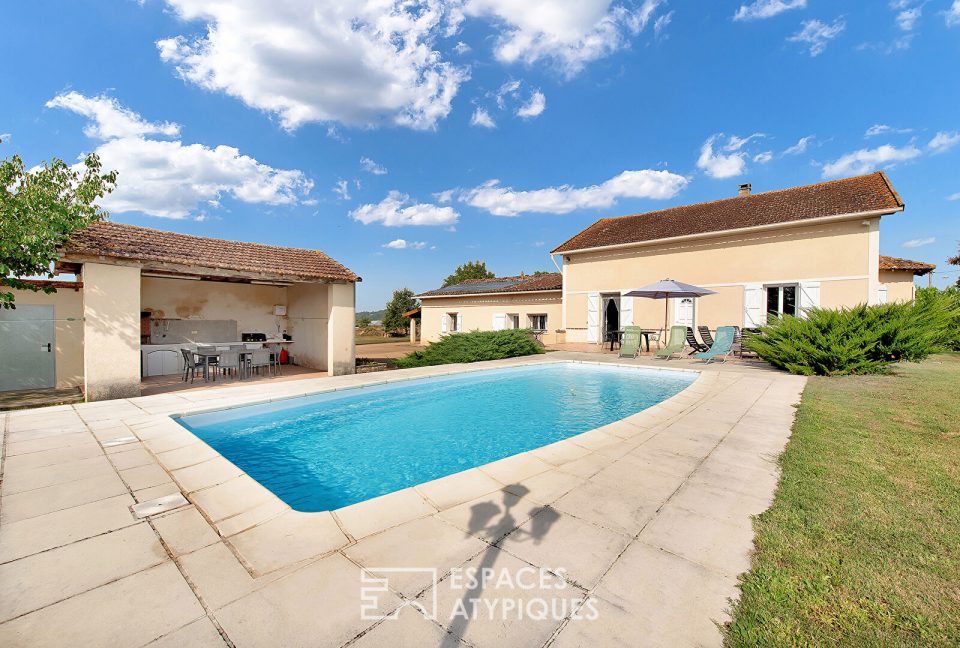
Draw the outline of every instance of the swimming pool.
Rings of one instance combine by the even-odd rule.
[[[540,447],[619,420],[664,400],[684,389],[697,377],[696,373],[574,363],[552,363],[532,366],[476,371],[450,376],[408,380],[182,417],[178,421],[184,426],[296,510],[306,512],[332,510]]]

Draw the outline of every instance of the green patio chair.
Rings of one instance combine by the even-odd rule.
[[[667,345],[654,353],[654,357],[670,359],[675,354],[681,353],[684,349],[686,344],[686,326],[672,326]]]
[[[619,358],[635,358],[639,355],[640,349],[640,327],[636,326],[625,326],[619,353]]]
[[[717,328],[716,334],[713,345],[706,351],[695,353],[693,357],[703,360],[708,363],[721,357],[723,363],[732,352],[736,328],[732,326],[722,326]]]

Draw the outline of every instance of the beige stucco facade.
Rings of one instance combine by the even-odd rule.
[[[262,332],[274,337],[287,326],[283,318],[274,315],[274,306],[287,304],[287,287],[244,283],[214,282],[144,276],[141,282],[141,310],[151,313],[152,318],[196,319],[211,320],[236,320],[240,332]]]
[[[438,341],[442,335],[454,332],[454,319],[459,319],[459,331],[486,331],[507,328],[532,328],[530,315],[545,315],[547,320],[542,339],[544,343],[550,344],[557,341],[557,330],[561,328],[562,308],[561,291],[540,291],[520,294],[493,293],[484,295],[449,297],[424,297],[421,301],[421,344]]]
[[[597,313],[608,296],[620,302],[621,326],[631,324],[652,328],[662,328],[666,309],[668,324],[689,323],[692,309],[693,324],[713,328],[724,325],[755,326],[765,319],[766,287],[780,285],[797,285],[799,307],[835,308],[913,298],[911,272],[880,273],[878,269],[880,216],[874,216],[749,231],[563,254],[564,290],[563,323],[568,342],[595,342],[601,339],[602,313]],[[666,277],[715,290],[716,294],[698,298],[694,304],[626,297],[622,294]]]
[[[83,281],[84,375],[84,392],[86,399],[91,401],[140,396],[140,269],[135,267],[94,263],[84,263],[81,275]]]
[[[916,293],[916,287],[914,283],[914,272],[907,270],[884,270],[879,272],[880,289],[884,294],[882,301],[893,302],[904,302],[913,300]]]

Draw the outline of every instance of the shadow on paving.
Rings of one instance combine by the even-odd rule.
[[[520,502],[529,491],[524,485],[510,485],[508,490],[504,490],[503,508],[492,501],[478,503],[472,506],[468,533],[473,536],[482,532],[495,539],[495,543],[490,545],[485,551],[478,567],[478,571],[481,575],[494,566],[499,550],[498,546],[503,538],[512,533],[512,539],[519,541],[531,541],[538,545],[561,514],[549,506],[543,506],[534,510],[531,518],[532,524],[530,531],[517,529],[518,523],[512,512],[511,500],[516,497],[514,504]],[[449,632],[440,644],[440,648],[454,648],[460,645],[460,638],[463,637],[470,620],[468,616],[457,616],[448,628]],[[484,578],[478,578],[473,586],[466,591],[461,600],[461,609],[468,609],[471,602],[480,598],[483,591]]]

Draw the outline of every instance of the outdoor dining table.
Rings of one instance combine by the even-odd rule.
[[[222,350],[219,349],[215,352],[207,352],[193,351],[195,357],[203,363],[203,375],[204,381],[209,381],[209,368],[211,359],[218,359]],[[247,359],[255,351],[251,349],[238,350],[240,358],[240,379],[246,378]],[[214,372],[212,380],[216,381],[216,375]],[[272,358],[276,352],[271,352]]]
[[[204,381],[209,381],[209,372],[210,360],[219,358],[221,352],[219,349],[215,352],[205,352],[193,351],[194,355],[203,362],[204,367],[203,372]],[[240,365],[239,370],[241,379],[245,378],[246,358],[252,354],[253,350],[248,350],[238,351],[240,359]],[[216,381],[216,375],[214,372],[213,380]]]
[[[625,331],[624,329],[607,332],[607,337],[610,342],[610,350],[614,351],[614,344],[622,345],[622,338]],[[638,332],[644,340],[647,352],[650,352],[650,336],[655,333],[659,334],[659,329],[642,329]]]

